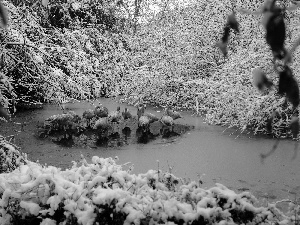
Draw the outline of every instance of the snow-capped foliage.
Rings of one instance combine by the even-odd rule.
[[[237,193],[220,184],[208,189],[203,189],[195,182],[184,183],[178,178],[171,174],[160,171],[150,170],[146,173],[136,175],[125,169],[111,158],[101,158],[95,155],[89,165],[83,157],[81,163],[73,162],[72,168],[64,170],[51,166],[44,166],[33,162],[23,165],[11,172],[0,175],[0,224],[25,224],[31,221],[42,224],[156,224],[233,224],[252,223],[257,224],[278,222],[282,225],[292,221],[293,217],[285,216],[276,208],[275,204],[264,207],[254,206],[257,201],[249,192]]]
[[[45,2],[39,1],[35,2],[29,1],[24,2],[24,4],[19,1],[4,1],[3,3],[8,10],[9,20],[9,29],[0,28],[2,46],[0,80],[0,100],[3,105],[8,108],[12,108],[19,104],[30,104],[38,102],[52,101],[62,103],[74,99],[85,99],[98,97],[102,95],[105,96],[118,95],[120,92],[119,84],[121,80],[121,72],[125,70],[127,53],[122,44],[126,45],[126,38],[120,33],[109,33],[103,28],[82,27],[76,23],[77,19],[72,20],[72,26],[63,30],[59,30],[48,23],[53,16],[57,16],[51,9],[63,10],[68,14],[68,7],[78,10],[77,3],[83,3],[83,1],[65,1],[53,2],[45,7]],[[90,4],[90,1],[86,1],[81,5],[80,14],[92,13],[84,7],[87,6],[96,10],[104,10],[105,7],[109,7],[107,1],[103,3],[97,2]],[[16,62],[24,62],[25,58],[27,63],[18,63],[16,66]],[[103,86],[108,87],[102,91]],[[114,5],[114,1],[109,1]],[[55,15],[48,14],[54,13]]]
[[[54,115],[46,119],[44,123],[44,128],[48,131],[46,132],[50,133],[54,131],[59,131],[61,130],[66,131],[72,129],[79,129],[80,127],[81,117],[74,112],[72,111],[70,111],[70,112],[62,114]]]
[[[2,136],[0,134],[0,173],[4,173],[13,171],[21,165],[27,163],[27,156],[25,153],[21,153],[19,150],[19,148],[8,141]]]

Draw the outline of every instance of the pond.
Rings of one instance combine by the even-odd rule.
[[[67,168],[72,165],[71,160],[79,161],[81,153],[88,159],[95,155],[102,157],[113,157],[118,156],[119,160],[118,164],[123,164],[127,162],[134,164],[134,173],[143,173],[150,169],[160,169],[167,172],[172,166],[172,173],[177,176],[193,180],[201,179],[204,188],[208,188],[219,182],[236,191],[250,190],[256,197],[270,202],[285,198],[294,199],[300,197],[300,158],[294,150],[296,141],[281,139],[275,151],[262,161],[261,154],[266,154],[270,151],[276,140],[266,136],[255,136],[251,134],[241,134],[237,131],[218,126],[214,126],[204,123],[203,119],[188,112],[182,112],[183,118],[176,120],[176,124],[193,127],[181,135],[167,138],[159,137],[145,144],[132,141],[124,145],[109,147],[102,146],[68,147],[56,144],[50,140],[37,137],[37,126],[42,124],[45,119],[53,115],[64,113],[58,105],[46,105],[41,109],[31,111],[19,112],[13,119],[13,123],[6,123],[0,122],[1,134],[5,136],[15,135],[15,143],[22,148],[23,152],[27,153],[30,160],[63,168]],[[69,103],[65,106],[67,110],[72,110],[81,116],[84,110],[95,107],[90,103],[82,102],[80,103]],[[115,110],[119,104],[122,110],[126,107],[132,112],[137,112],[134,107],[118,103],[112,99],[100,99],[99,101],[110,110]],[[162,109],[156,108],[147,108],[147,111],[162,116]]]

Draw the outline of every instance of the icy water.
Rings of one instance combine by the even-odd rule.
[[[176,124],[189,126],[194,128],[181,135],[169,138],[160,137],[145,144],[130,142],[119,146],[109,147],[90,146],[84,147],[65,147],[54,143],[48,139],[41,139],[36,137],[37,126],[41,124],[44,120],[52,115],[61,114],[62,110],[57,105],[47,105],[42,109],[18,113],[12,121],[23,123],[23,126],[16,124],[0,122],[1,134],[5,136],[14,134],[16,144],[22,148],[23,152],[28,153],[29,159],[63,168],[71,167],[71,160],[79,161],[81,153],[88,159],[95,155],[102,157],[119,157],[119,165],[130,161],[134,166],[133,173],[143,173],[150,169],[159,169],[167,171],[172,167],[172,173],[177,176],[194,180],[202,179],[204,189],[208,188],[217,183],[221,183],[236,191],[250,191],[258,198],[265,199],[269,202],[285,198],[295,199],[300,197],[300,154],[295,156],[295,142],[290,140],[281,140],[276,150],[262,161],[260,155],[268,153],[276,140],[266,136],[254,136],[250,134],[240,134],[231,129],[224,131],[225,127],[206,125],[201,117],[194,116],[190,113],[182,113],[185,118],[176,120]],[[122,112],[125,106],[132,112],[136,112],[136,108],[119,103],[111,99],[101,99],[101,103],[113,111],[120,104]],[[65,109],[74,111],[81,116],[83,111],[94,106],[90,103],[79,103],[67,104]],[[157,115],[162,115],[162,110],[157,108],[148,109],[146,110]]]

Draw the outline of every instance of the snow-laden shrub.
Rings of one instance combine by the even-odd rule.
[[[127,172],[122,165],[118,165],[112,158],[101,158],[94,156],[90,165],[84,158],[80,164],[74,162],[71,169],[64,170],[51,166],[45,166],[32,162],[21,166],[12,172],[0,175],[0,224],[115,224],[243,224],[250,223],[259,224],[266,223],[287,222],[292,221],[291,217],[285,216],[273,205],[266,207],[255,207],[256,198],[248,192],[236,193],[220,184],[206,190],[202,188],[195,182],[178,184],[179,179],[170,174],[151,170],[144,174],[131,174],[131,168]]]
[[[58,30],[54,28],[45,29],[40,23],[46,20],[48,8],[41,5],[50,1],[29,1],[12,4],[12,1],[2,1],[7,9],[10,21],[9,28],[7,29],[0,28],[1,53],[0,84],[0,102],[7,108],[14,108],[15,105],[30,106],[37,106],[41,103],[46,102],[54,102],[61,103],[69,101],[73,99],[86,99],[97,98],[101,96],[115,96],[121,93],[121,85],[123,73],[126,73],[128,57],[127,50],[125,50],[126,38],[120,33],[111,33],[96,27],[85,27],[76,26],[71,29]],[[85,12],[90,12],[87,8]]]
[[[14,170],[19,167],[19,166],[27,163],[27,156],[25,153],[21,153],[19,150],[19,148],[8,141],[3,137],[0,134],[0,173],[5,173],[10,172]]]
[[[54,115],[46,119],[43,126],[45,130],[48,134],[54,131],[62,131],[75,130],[80,128],[81,117],[74,112],[73,111],[69,111],[69,112],[62,114]]]

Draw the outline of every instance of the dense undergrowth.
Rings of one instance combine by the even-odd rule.
[[[44,225],[69,224],[81,224],[85,225],[92,224],[174,224],[260,224],[298,224],[299,206],[296,201],[284,200],[264,206],[259,206],[258,200],[249,192],[236,193],[220,184],[208,189],[201,188],[202,182],[189,181],[174,176],[170,171],[166,172],[159,170],[150,170],[146,173],[136,175],[132,173],[133,166],[129,164],[117,165],[118,159],[93,157],[92,163],[88,163],[82,156],[81,162],[73,162],[72,168],[64,170],[51,166],[47,166],[29,161],[26,156],[21,154],[13,144],[1,137],[0,144],[0,155],[5,157],[9,167],[0,167],[0,225],[21,224],[40,224]],[[288,203],[290,207],[285,214],[276,207],[283,202]]]
[[[92,18],[92,14],[81,18],[73,19],[62,18],[60,23],[53,21],[53,10],[46,11],[41,2],[31,3],[29,1],[23,4],[16,1],[3,1],[9,10],[10,24],[7,29],[1,29],[1,62],[0,75],[2,79],[0,97],[2,104],[6,107],[12,109],[19,105],[37,102],[51,102],[62,103],[75,99],[89,99],[104,96],[109,97],[123,95],[121,100],[130,104],[145,103],[163,106],[169,105],[179,108],[191,109],[205,116],[209,123],[237,127],[243,130],[250,128],[257,132],[265,132],[266,123],[275,108],[280,114],[274,119],[273,132],[274,136],[290,136],[288,128],[291,115],[291,107],[284,97],[277,94],[277,87],[260,93],[252,85],[252,70],[257,67],[262,68],[276,85],[278,81],[278,77],[272,66],[270,50],[264,39],[264,29],[259,25],[260,17],[237,14],[241,31],[240,35],[233,35],[229,44],[229,57],[225,59],[214,45],[219,40],[226,17],[233,7],[253,9],[259,8],[260,2],[252,2],[236,1],[234,6],[230,1],[203,1],[195,2],[185,8],[176,8],[156,17],[146,24],[140,24],[135,34],[119,20],[123,21],[120,16],[110,20],[106,17]],[[58,4],[52,4],[51,7],[62,5],[65,15],[70,16],[70,11],[66,12],[67,7],[80,8],[82,14],[90,11],[96,15],[98,5],[89,5],[87,0],[80,5],[73,6],[74,1],[62,1]],[[288,47],[297,37],[299,27],[297,20],[298,11],[288,13]],[[298,52],[296,51],[292,67],[298,79]],[[113,24],[102,21],[116,21]],[[103,9],[111,7],[106,5]]]
[[[62,28],[51,25],[50,16],[43,8],[40,1],[38,4],[21,4],[17,7],[10,2],[4,2],[8,9],[11,20],[10,25],[7,29],[1,29],[1,60],[2,66],[0,71],[2,76],[1,97],[4,106],[12,108],[25,103],[48,102],[64,103],[73,99],[88,99],[98,97],[102,94],[109,96],[119,94],[115,86],[120,83],[123,70],[121,65],[127,61],[122,58],[126,56],[124,47],[122,47],[125,42],[121,34],[110,32],[101,25],[88,27],[84,27],[83,22],[76,20],[67,28]],[[10,90],[6,87],[10,84]],[[48,16],[46,19],[42,16]]]
[[[258,67],[264,70],[273,82],[278,86],[278,73],[273,69],[272,58],[269,48],[265,42],[263,27],[259,24],[262,17],[237,14],[241,31],[240,35],[233,35],[229,44],[229,55],[227,59],[222,58],[221,53],[217,52],[214,46],[221,36],[219,32],[224,25],[225,18],[230,12],[232,4],[228,1],[213,3],[209,1],[194,7],[188,8],[175,19],[170,21],[164,21],[163,26],[151,25],[146,27],[144,33],[156,33],[155,37],[146,37],[144,45],[151,42],[149,50],[139,54],[135,57],[144,62],[143,72],[133,76],[134,81],[125,99],[134,102],[133,96],[142,97],[151,104],[168,105],[192,109],[206,116],[207,121],[213,124],[238,127],[243,131],[250,128],[256,132],[265,132],[267,121],[275,109],[280,113],[274,120],[273,131],[274,136],[290,136],[289,127],[292,109],[291,105],[287,103],[284,97],[277,94],[277,87],[259,93],[252,85],[252,70]],[[298,11],[288,13],[288,34],[287,43],[288,47],[298,36],[299,26],[296,21]],[[258,8],[258,3],[237,1],[235,6],[253,10]],[[299,54],[295,53],[292,67],[297,78],[299,73],[298,62]],[[139,82],[146,73],[146,78],[143,83]],[[152,56],[145,57],[149,52]],[[160,46],[159,41],[165,45]],[[158,51],[160,58],[156,57]]]

